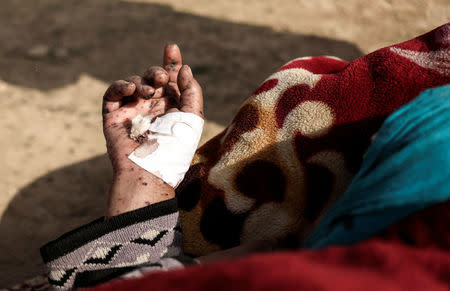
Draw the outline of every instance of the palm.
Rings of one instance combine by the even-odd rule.
[[[127,158],[130,153],[140,145],[137,142],[129,138],[131,119],[138,114],[145,115],[151,114],[151,115],[156,116],[164,114],[167,110],[167,105],[166,107],[168,97],[162,97],[158,98],[148,100],[139,99],[122,107],[115,111],[105,114],[104,123],[104,133],[107,143],[107,150],[115,170],[124,169],[131,167],[133,163]]]
[[[145,72],[143,77],[135,76],[129,78],[125,81],[121,80],[114,82],[105,93],[103,108],[103,126],[109,155],[115,171],[128,170],[134,166],[133,162],[126,157],[140,145],[129,137],[131,121],[137,114],[159,116],[169,112],[180,111],[193,113],[203,117],[203,100],[200,85],[192,78],[192,73],[188,67],[181,70],[182,62],[180,51],[176,45],[167,45],[164,52],[164,69],[160,67],[151,67]],[[183,89],[181,93],[179,87]]]

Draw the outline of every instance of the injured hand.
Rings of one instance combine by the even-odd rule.
[[[134,76],[124,80],[115,81],[106,91],[103,101],[103,127],[109,156],[112,163],[114,176],[110,192],[106,217],[113,216],[142,207],[169,199],[174,198],[174,189],[183,178],[189,166],[201,136],[203,125],[203,99],[201,87],[195,79],[189,66],[182,66],[181,54],[177,45],[169,45],[165,47],[163,67],[152,67],[147,70],[142,77]]]
[[[143,116],[138,114],[132,121],[130,137],[142,143],[129,157],[134,162],[142,168],[160,178],[173,187],[176,188],[183,178],[188,169],[198,145],[202,131],[204,122],[202,118],[192,113],[184,112],[172,112],[159,117],[152,121],[153,117],[152,115]]]

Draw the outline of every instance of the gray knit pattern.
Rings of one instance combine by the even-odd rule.
[[[181,232],[175,229],[178,223],[178,212],[127,226],[108,233],[46,264],[49,272],[49,279],[60,282],[62,278],[68,277],[62,286],[54,286],[54,290],[66,290],[71,289],[77,274],[86,271],[90,271],[106,269],[127,267],[159,262],[165,256],[170,255],[172,256],[181,254],[182,250],[182,239]],[[168,260],[164,266],[169,267],[169,262],[174,263]]]

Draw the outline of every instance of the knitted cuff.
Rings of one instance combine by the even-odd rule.
[[[41,249],[41,254],[49,273],[49,281],[55,289],[60,290],[91,286],[125,274],[143,265],[157,263],[164,257],[174,257],[182,254],[182,241],[181,232],[178,223],[178,212],[176,199],[171,199],[113,217],[109,219],[100,218],[86,225],[76,229],[45,245]]]

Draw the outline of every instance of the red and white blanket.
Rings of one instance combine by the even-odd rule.
[[[185,249],[187,253],[201,255],[258,240],[283,240],[289,237],[301,243],[314,227],[325,210],[344,193],[350,181],[359,168],[372,137],[389,114],[418,95],[424,89],[450,83],[450,22],[426,34],[405,42],[381,49],[351,62],[347,62],[333,57],[307,57],[293,60],[269,77],[265,81],[242,106],[231,123],[225,130],[198,149],[189,172],[177,191],[181,212]]]
[[[261,239],[280,240],[294,236],[300,244],[309,233],[328,206],[341,196],[360,165],[365,151],[384,119],[397,108],[411,100],[425,89],[450,83],[450,22],[426,34],[405,42],[381,49],[351,62],[331,57],[310,57],[293,60],[267,79],[242,106],[228,127],[198,150],[188,174],[177,190],[181,210],[185,252],[200,255]],[[103,290],[303,290],[447,290],[450,285],[450,203],[446,202],[432,207],[395,225],[378,237],[354,246],[307,251],[278,252],[165,273],[151,274],[140,279],[112,281],[94,289]],[[39,278],[15,289],[42,290],[49,287]]]

